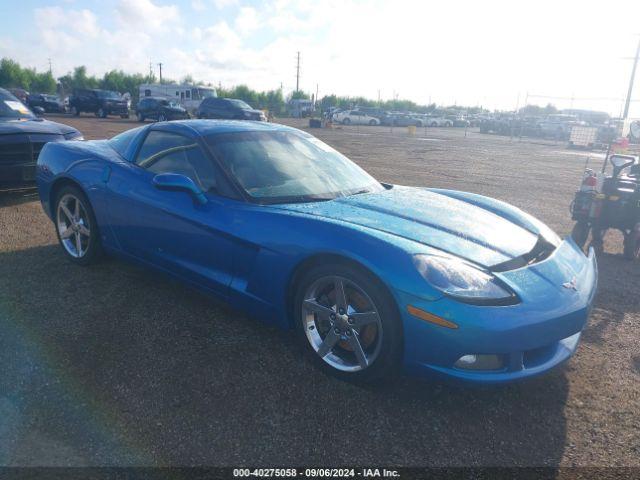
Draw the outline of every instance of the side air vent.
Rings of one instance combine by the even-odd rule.
[[[490,268],[491,271],[496,272],[503,272],[517,269],[543,261],[552,254],[556,247],[539,235],[537,241],[532,250],[520,256],[496,265]]]

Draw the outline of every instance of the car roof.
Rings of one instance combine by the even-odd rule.
[[[195,119],[191,120],[182,120],[172,121],[162,125],[165,127],[177,127],[181,129],[187,128],[203,136],[219,133],[246,132],[247,131],[296,131],[296,129],[281,124],[264,122],[232,120],[208,120]]]

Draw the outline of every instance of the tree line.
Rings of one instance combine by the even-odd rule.
[[[88,74],[85,66],[74,67],[73,71],[55,79],[49,71],[39,72],[32,68],[23,67],[17,62],[9,58],[1,58],[0,63],[0,88],[21,88],[29,92],[68,95],[76,88],[97,88],[131,94],[133,102],[137,102],[140,84],[158,82],[154,74],[145,75],[138,73],[131,74],[118,70],[112,70],[105,73],[101,78]],[[281,89],[262,91],[254,90],[244,84],[228,88],[218,85],[216,88],[218,96],[241,99],[255,108],[268,110],[276,115],[285,114],[287,101],[291,99],[312,99],[310,95],[302,91],[295,91],[288,98],[284,97]],[[426,113],[436,110],[436,104],[420,105],[410,100],[400,99],[377,101],[360,96],[350,97],[331,94],[318,99],[317,107],[323,111],[332,107],[339,108],[352,108],[356,106],[378,107],[383,110],[408,111]],[[177,82],[163,78],[163,83],[175,83],[213,85],[198,82],[188,75]],[[465,109],[471,114],[483,110],[479,107]]]

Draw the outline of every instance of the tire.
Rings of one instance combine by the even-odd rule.
[[[452,123],[450,122],[445,122],[444,126],[449,128],[452,127]]]
[[[321,370],[340,379],[357,383],[367,383],[390,380],[396,376],[401,364],[403,345],[402,323],[394,300],[381,282],[363,269],[344,263],[328,263],[315,266],[304,272],[299,280],[294,302],[294,317],[299,338],[312,360]],[[343,285],[346,302],[336,301],[337,284]],[[362,325],[358,328],[356,318],[357,313],[362,313]],[[346,312],[340,313],[339,303],[347,305]]]
[[[633,231],[624,237],[624,249],[623,254],[626,259],[631,260],[640,260],[640,232]]]
[[[583,222],[579,221],[574,226],[571,233],[571,236],[576,244],[583,250],[587,241],[591,227],[587,222]]]
[[[167,121],[167,118],[165,114],[161,113],[158,116],[158,122],[163,122]]]
[[[370,126],[374,126],[378,124],[377,123],[375,120],[370,120],[369,123]]]
[[[97,112],[97,116],[101,118],[105,118],[107,117],[107,113],[103,108],[99,108],[99,110]]]
[[[433,122],[429,125],[432,127],[436,127],[438,126],[437,122]]]
[[[131,116],[128,114],[123,114],[119,116],[121,117],[119,118],[123,119],[127,119]]]
[[[140,113],[137,113],[137,120],[140,122],[144,122],[145,120],[145,116]]]
[[[72,106],[70,110],[71,115],[78,116],[80,115],[80,112],[76,106]]]
[[[72,262],[81,265],[89,265],[97,262],[103,254],[97,222],[88,198],[77,186],[64,186],[56,194],[54,214],[54,223],[58,239],[63,251]],[[65,205],[67,213],[61,205]],[[75,202],[80,202],[77,208]],[[78,241],[80,246],[78,255]]]
[[[349,125],[351,122],[350,118],[346,117],[348,118],[343,119],[342,124],[345,125]]]

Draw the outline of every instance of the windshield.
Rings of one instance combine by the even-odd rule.
[[[235,99],[228,99],[229,102],[233,105],[241,109],[252,109],[252,107],[248,105],[248,104],[241,100]]]
[[[211,89],[205,89],[200,88],[198,91],[200,98],[205,98],[216,97],[216,95],[215,90]]]
[[[261,132],[254,131],[217,134],[206,137],[207,142],[226,168],[237,180],[246,192],[260,203],[284,203],[320,200],[329,200],[342,196],[379,191],[384,187],[349,159],[314,137],[305,133],[287,131]]]
[[[97,91],[97,95],[99,98],[106,99],[120,99],[120,95],[116,92],[112,91]]]
[[[11,118],[15,119],[26,118],[34,118],[33,113],[21,102],[15,97],[9,94],[0,93],[0,118]]]
[[[165,106],[170,106],[168,107],[177,108],[181,106],[175,101],[173,100],[160,100],[160,105]]]

